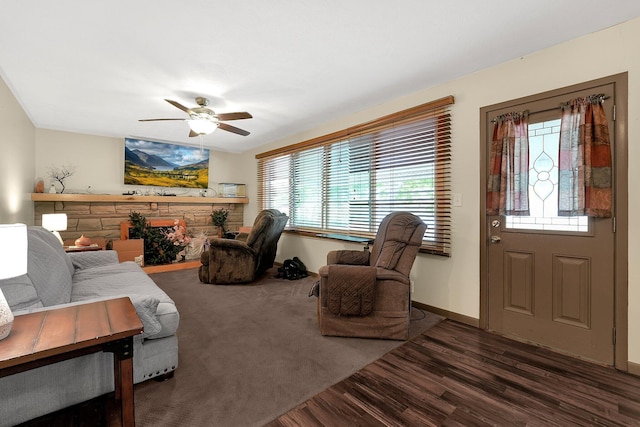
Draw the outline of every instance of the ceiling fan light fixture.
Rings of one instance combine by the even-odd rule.
[[[225,123],[225,121],[247,119],[254,117],[249,112],[236,112],[217,114],[212,110],[206,107],[208,100],[200,96],[196,100],[199,106],[192,108],[187,108],[178,102],[168,99],[164,99],[170,104],[188,114],[189,119],[169,118],[147,119],[140,119],[141,122],[154,121],[187,121],[190,128],[189,137],[202,136],[214,132],[219,126],[222,130],[244,136],[250,135],[250,132]]]
[[[215,131],[219,124],[208,120],[197,119],[187,120],[187,121],[191,130],[196,133],[202,135],[206,135],[211,133]]]

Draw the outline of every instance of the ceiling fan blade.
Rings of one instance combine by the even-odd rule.
[[[224,121],[246,119],[252,118],[251,114],[247,112],[237,112],[233,113],[227,113],[215,114],[218,118],[219,120]]]
[[[234,133],[244,136],[246,136],[250,134],[250,132],[244,130],[227,124],[225,123],[219,123],[218,127],[221,129]]]
[[[187,119],[171,118],[161,118],[159,119],[139,119],[140,122],[155,121],[184,121]]]
[[[191,129],[188,136],[191,137],[195,137],[201,135],[197,133],[192,130]]]
[[[175,101],[169,100],[170,99],[165,99],[165,101],[176,107],[185,112],[188,114],[191,114],[192,112],[190,109],[186,107]]]

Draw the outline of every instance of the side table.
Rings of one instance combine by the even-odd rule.
[[[64,248],[65,252],[69,253],[70,252],[79,252],[94,251],[98,251],[103,249],[102,247],[97,244],[91,244],[93,245],[85,246],[64,246]]]
[[[135,426],[133,382],[133,336],[143,332],[143,326],[129,298],[125,297],[114,299],[40,311],[16,316],[9,336],[0,342],[0,377],[6,376],[65,360],[101,351],[114,353],[114,370],[115,396],[120,405],[120,417],[121,425],[126,427]]]

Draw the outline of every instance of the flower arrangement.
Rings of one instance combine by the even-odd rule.
[[[129,235],[132,238],[139,238],[144,239],[144,256],[145,264],[151,265],[168,264],[176,260],[178,254],[184,250],[191,240],[186,231],[185,227],[181,226],[176,219],[173,227],[151,227],[149,223],[143,215],[137,212],[131,212],[129,218],[132,225]]]
[[[168,230],[164,230],[165,237],[176,246],[179,246],[183,249],[190,243],[191,239],[186,233],[186,230],[184,226],[180,225],[179,221],[175,219],[173,228]]]

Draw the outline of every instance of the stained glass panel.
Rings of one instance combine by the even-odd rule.
[[[529,124],[529,202],[531,215],[526,217],[520,216],[506,216],[506,228],[551,231],[589,232],[587,216],[566,217],[557,216],[558,206],[558,156],[560,124],[560,119]]]

